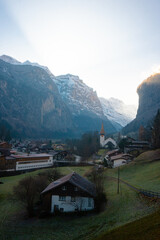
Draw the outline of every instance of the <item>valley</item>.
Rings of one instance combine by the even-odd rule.
[[[1,191],[0,201],[1,211],[0,215],[1,221],[1,235],[3,240],[4,235],[8,239],[21,239],[23,234],[23,239],[27,239],[31,238],[36,239],[46,239],[55,238],[56,240],[60,240],[64,238],[69,239],[104,239],[104,235],[110,239],[118,233],[118,230],[121,234],[121,239],[124,239],[123,236],[129,236],[130,232],[134,229],[135,233],[142,237],[144,233],[143,230],[135,227],[140,221],[140,224],[145,224],[147,218],[157,218],[158,217],[157,213],[153,214],[155,212],[159,210],[159,201],[155,202],[143,197],[136,192],[132,190],[122,183],[120,183],[120,193],[117,195],[117,181],[109,180],[108,177],[117,177],[117,169],[105,169],[104,173],[105,179],[105,190],[108,201],[107,200],[106,208],[102,213],[78,217],[60,216],[44,219],[35,218],[31,219],[26,218],[25,212],[23,210],[22,205],[19,205],[12,197],[12,190],[19,180],[29,175],[33,176],[44,170],[40,170],[12,177],[0,178],[5,183],[0,185]],[[160,163],[157,157],[159,154],[159,150],[154,151],[150,151],[142,154],[132,162],[127,165],[120,167],[120,178],[137,187],[156,191],[160,191],[159,186],[159,171]],[[73,171],[85,176],[91,167],[63,167],[59,169],[64,175]],[[124,226],[125,230],[127,227],[127,233],[123,231],[123,227],[117,229],[117,227]],[[125,224],[132,222],[134,223],[131,225],[125,225]],[[108,231],[115,229],[114,232],[107,233]],[[133,221],[137,220],[137,222],[133,222]]]

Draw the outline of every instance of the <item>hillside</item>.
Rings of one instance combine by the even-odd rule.
[[[134,132],[138,130],[141,124],[142,125],[145,127],[152,121],[157,112],[157,111],[160,107],[160,97],[159,93],[160,89],[160,73],[159,73],[152,75],[141,83],[137,89],[137,92],[139,96],[139,104],[137,112],[136,118],[123,129],[123,133],[125,134],[129,132]]]
[[[0,203],[1,211],[0,215],[1,229],[0,233],[3,240],[3,236],[13,240],[23,238],[24,240],[31,239],[50,239],[51,237],[57,240],[62,240],[65,238],[66,240],[81,239],[85,240],[102,239],[106,236],[110,239],[114,236],[118,236],[118,231],[121,234],[119,239],[131,239],[129,234],[135,233],[135,237],[139,236],[143,239],[148,240],[148,238],[143,238],[146,230],[151,231],[153,228],[158,230],[157,225],[156,224],[158,220],[156,213],[152,215],[157,209],[158,205],[145,199],[122,183],[120,183],[120,194],[117,194],[117,181],[110,178],[108,176],[117,177],[117,169],[107,169],[105,172],[105,189],[108,200],[105,211],[99,214],[83,216],[84,217],[76,217],[58,216],[53,218],[43,219],[33,218],[35,219],[26,219],[24,213],[22,206],[9,197],[12,192],[12,188],[17,184],[19,180],[28,175],[36,175],[39,171],[1,179],[4,183],[1,187],[3,194],[0,194]],[[160,191],[159,184],[160,179],[159,175],[160,161],[158,158],[160,150],[149,151],[141,155],[131,163],[120,168],[120,178],[135,186],[144,188],[150,190]],[[59,169],[63,174],[67,174],[71,171],[75,171],[82,175],[86,175],[90,168],[91,167],[64,167]],[[148,219],[152,219],[156,221],[156,223]],[[142,225],[143,229],[137,227]],[[142,220],[144,216],[149,216]],[[127,230],[123,232],[125,228]]]

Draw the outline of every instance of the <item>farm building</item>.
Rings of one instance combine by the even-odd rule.
[[[56,211],[65,212],[88,211],[94,209],[94,199],[96,195],[96,192],[94,184],[93,184],[78,174],[74,172],[61,178],[49,184],[47,188],[42,191],[41,196],[42,194],[43,209],[48,212],[53,213],[58,212]]]

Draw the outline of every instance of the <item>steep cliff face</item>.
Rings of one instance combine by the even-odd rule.
[[[68,109],[62,100],[60,96],[57,88],[55,84],[48,74],[44,70],[40,68],[27,65],[20,65],[10,64],[0,60],[0,90],[1,88],[0,97],[0,119],[4,120],[10,124],[14,133],[14,135],[24,137],[53,137],[57,132],[66,134],[72,130],[73,130],[72,121],[71,115]]]
[[[98,116],[103,116],[103,110],[100,102],[95,91],[91,88],[86,85],[78,76],[70,75],[72,74],[68,74],[66,75],[59,76],[54,79],[54,80],[57,86],[62,97],[65,102],[67,101],[67,103],[71,111],[74,115],[77,115],[83,113],[93,113],[97,115]]]
[[[73,117],[73,120],[77,129],[78,129],[82,132],[100,130],[101,123],[103,122],[107,133],[112,133],[117,131],[116,127],[108,119],[104,114],[102,106],[96,92],[91,88],[86,85],[78,76],[70,75],[72,74],[68,74],[66,75],[61,75],[52,80],[54,80],[59,90],[60,95],[61,95],[63,100],[67,105],[71,112]]]
[[[137,92],[139,96],[139,105],[137,113],[135,120],[134,120],[123,129],[123,131],[124,133],[136,131],[139,129],[140,125],[147,126],[148,123],[154,118],[156,114],[158,109],[160,109],[160,73],[158,73],[156,74],[151,76],[142,82],[142,84],[137,88]]]

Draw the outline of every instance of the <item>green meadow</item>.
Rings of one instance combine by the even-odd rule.
[[[159,208],[159,202],[153,202],[143,197],[124,184],[120,182],[120,193],[117,195],[117,181],[109,179],[108,176],[117,177],[117,169],[105,169],[104,176],[105,174],[105,189],[108,200],[104,211],[98,214],[94,213],[86,216],[59,216],[40,219],[36,217],[31,219],[28,219],[24,209],[18,202],[13,199],[12,192],[13,187],[17,184],[19,180],[29,175],[35,175],[44,170],[40,170],[12,177],[0,178],[5,183],[0,185],[0,239],[27,240],[36,239],[40,240],[44,239],[47,240],[51,239],[56,240],[66,239],[75,240],[84,239],[88,240],[95,239],[113,239],[112,236],[118,236],[115,239],[130,239],[129,234],[133,234],[131,228],[133,225],[133,230],[137,229],[135,224],[139,221],[143,226],[146,222],[145,217],[150,219],[153,215],[157,220],[157,212]],[[159,181],[160,183],[160,161],[158,161],[160,150],[147,152],[141,155],[132,162],[131,163],[120,168],[120,178],[137,187],[144,188],[149,190],[160,191]],[[67,174],[74,171],[83,176],[89,171],[91,167],[61,167],[60,170],[62,174]],[[124,228],[127,227],[128,231],[127,237],[123,238],[124,234]],[[121,233],[122,238],[118,238],[118,237]],[[142,234],[139,229],[139,234]]]

